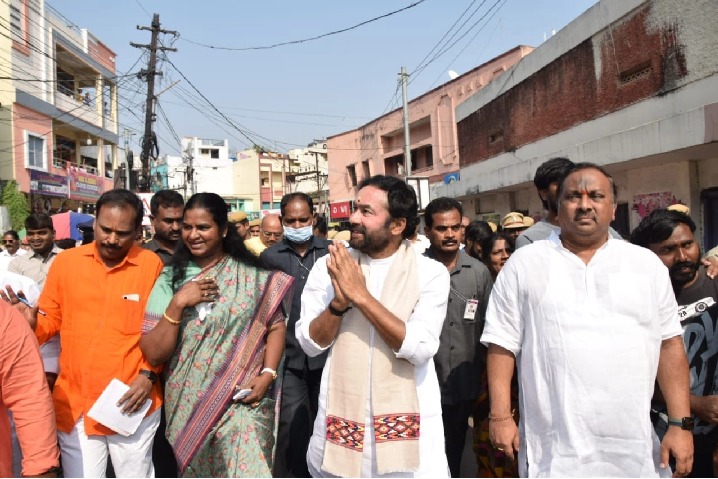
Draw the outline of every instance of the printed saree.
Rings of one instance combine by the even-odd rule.
[[[192,263],[188,265],[185,281],[209,276],[214,277],[219,285],[220,295],[211,306],[206,303],[184,310],[176,350],[166,366],[165,401],[168,439],[174,450],[180,473],[183,477],[271,477],[281,385],[275,382],[256,408],[232,401],[236,386],[243,386],[262,371],[267,330],[271,325],[284,320],[279,304],[291,288],[292,278],[282,273],[259,270],[225,255],[217,264],[202,270]],[[171,284],[172,268],[167,266],[158,279],[148,302],[143,330],[151,330],[161,318],[173,295]]]

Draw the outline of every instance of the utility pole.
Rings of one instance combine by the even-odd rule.
[[[193,156],[193,148],[194,142],[189,143],[184,153],[187,155],[187,160],[185,186],[185,199],[189,198],[187,195],[187,184],[189,184],[190,190],[190,196],[194,195],[194,179]]]
[[[321,194],[320,175],[318,158],[318,154],[317,152],[313,152],[315,159],[316,181],[317,191],[317,195],[318,207],[321,207]]]
[[[407,93],[407,83],[408,75],[405,67],[401,67],[401,71],[399,75],[402,83],[403,109],[403,123],[404,129],[405,151],[404,166],[406,178],[409,178],[411,174],[411,159],[410,140],[409,119],[409,115]]]
[[[126,170],[125,181],[125,188],[129,190],[131,187],[131,176],[133,165],[133,154],[130,145],[132,137],[135,133],[129,129],[125,128],[124,130],[125,150],[125,166]]]
[[[156,98],[154,94],[154,80],[156,75],[161,75],[161,72],[156,72],[157,54],[157,50],[177,52],[176,48],[158,47],[158,37],[159,33],[178,35],[177,31],[167,31],[160,28],[159,14],[154,13],[151,27],[137,26],[137,30],[147,30],[151,31],[151,41],[149,45],[130,42],[130,45],[136,48],[148,48],[150,53],[147,70],[141,70],[138,76],[141,80],[144,76],[147,79],[148,87],[145,111],[145,122],[144,135],[142,139],[142,151],[140,156],[142,163],[142,181],[138,181],[138,191],[149,191],[149,164],[150,158],[156,159],[159,153],[159,149],[155,135],[152,129],[152,124],[155,120],[154,107],[154,102]],[[153,147],[155,151],[153,155]]]

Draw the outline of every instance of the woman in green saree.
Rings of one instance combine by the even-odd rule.
[[[264,270],[246,249],[234,228],[228,227],[226,203],[215,193],[200,193],[191,197],[185,206],[181,243],[155,285],[148,302],[140,348],[152,364],[166,364],[165,401],[167,436],[176,456],[180,475],[187,477],[271,477],[279,388],[275,381],[284,346],[285,326],[281,303],[291,288],[292,278],[283,273]],[[240,389],[251,390],[243,399],[232,399]]]

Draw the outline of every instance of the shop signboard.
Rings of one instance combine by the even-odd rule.
[[[72,166],[68,169],[69,175],[69,198],[82,201],[94,203],[102,195],[102,190],[101,179],[97,176],[88,173],[77,167]]]
[[[30,193],[34,195],[38,195],[53,196],[67,198],[68,196],[68,182],[67,177],[30,169]]]
[[[351,201],[346,201],[342,202],[331,203],[330,208],[330,216],[333,221],[347,219],[351,216]]]

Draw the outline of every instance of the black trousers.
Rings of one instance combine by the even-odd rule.
[[[442,404],[442,416],[444,428],[445,444],[445,448],[450,471],[452,477],[460,477],[461,464],[463,451],[465,446],[465,440],[468,427],[468,419],[473,413],[475,406],[475,400],[462,401],[457,404]]]
[[[285,368],[282,386],[282,395],[275,461],[273,472],[273,477],[310,477],[307,465],[306,458],[309,443],[317,413],[322,370],[309,370],[305,365],[304,369]]]

